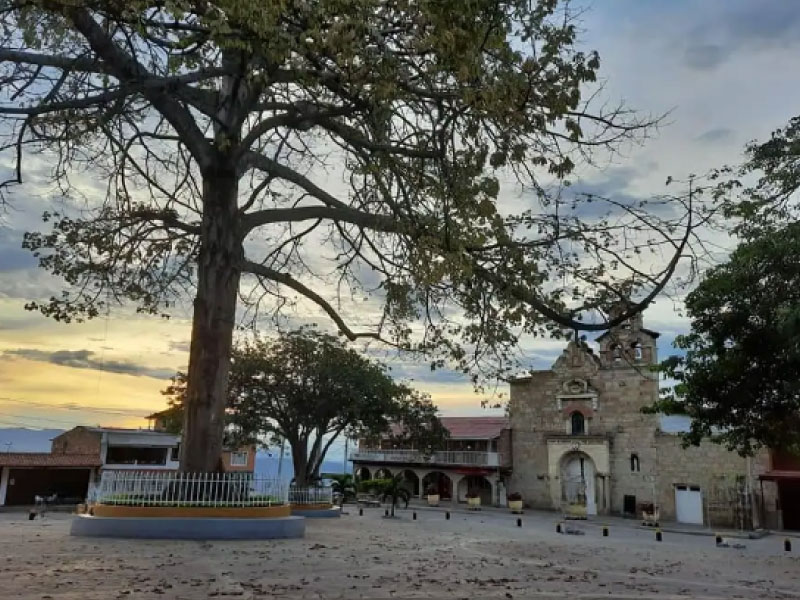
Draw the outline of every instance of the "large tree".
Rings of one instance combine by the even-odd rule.
[[[59,320],[92,318],[110,302],[132,302],[145,313],[168,314],[177,299],[194,295],[182,470],[212,471],[221,451],[230,354],[239,293],[248,307],[269,299],[274,310],[295,299],[319,307],[348,339],[373,338],[430,354],[434,366],[450,360],[463,371],[501,373],[521,334],[544,334],[555,328],[603,329],[644,308],[663,288],[683,254],[692,228],[691,206],[681,202],[649,213],[647,206],[609,198],[577,198],[563,185],[576,166],[647,133],[654,122],[603,101],[595,88],[599,55],[575,49],[576,23],[557,0],[350,0],[218,1],[0,0],[0,147],[17,157],[12,183],[22,181],[28,156],[43,151],[64,196],[78,195],[69,177],[90,170],[94,179],[109,183],[103,201],[78,212],[47,213],[53,231],[29,234],[25,241],[44,267],[70,284],[63,295],[27,305]],[[498,201],[501,185],[514,176],[524,187],[523,206],[512,215]],[[344,302],[372,295],[380,308],[363,316]],[[608,323],[602,311],[622,298],[631,301],[630,310]],[[643,263],[636,259],[645,247],[672,255]]]
[[[691,322],[690,333],[677,338],[674,345],[684,353],[665,359],[660,368],[676,385],[665,388],[662,399],[648,410],[689,414],[692,418],[691,430],[684,436],[687,443],[696,444],[708,437],[748,455],[757,447],[796,448],[800,445],[800,263],[797,258],[800,247],[800,193],[800,117],[794,117],[788,124],[773,131],[768,141],[749,143],[745,149],[746,160],[740,166],[723,168],[713,174],[716,183],[715,194],[728,228],[742,241],[726,262],[711,269],[685,302]]]
[[[320,469],[331,445],[344,437],[360,439],[396,435],[399,440],[419,447],[436,446],[442,443],[447,433],[437,417],[437,410],[428,397],[391,379],[385,366],[364,356],[335,337],[308,329],[285,333],[273,339],[257,339],[234,347],[228,394],[227,433],[232,444],[261,440],[270,445],[288,442],[291,450],[296,485],[304,486],[320,478]],[[179,375],[165,392],[171,399],[171,412],[181,412],[185,401],[185,378]]]
[[[710,270],[695,290],[686,299],[686,310],[691,319],[691,332],[676,338],[675,346],[685,354],[671,357],[662,363],[662,370],[676,381],[654,409],[668,413],[681,412],[692,416],[691,430],[685,436],[687,442],[697,444],[707,436],[746,455],[762,445],[774,448],[800,448],[800,251],[800,224],[796,222],[741,244],[732,254],[729,261]]]

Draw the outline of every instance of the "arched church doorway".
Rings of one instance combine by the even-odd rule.
[[[569,505],[584,506],[587,515],[597,515],[597,510],[595,481],[596,469],[593,461],[589,456],[581,452],[573,452],[563,456],[561,473],[562,485],[562,500]]]

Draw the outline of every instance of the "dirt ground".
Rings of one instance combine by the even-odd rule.
[[[24,514],[0,514],[0,599],[148,599],[263,598],[386,599],[419,598],[455,599],[594,598],[658,599],[800,598],[800,538],[795,553],[783,553],[782,539],[748,540],[744,549],[717,548],[708,537],[668,535],[658,544],[651,531],[616,530],[605,539],[599,527],[585,527],[584,535],[558,535],[547,523],[528,518],[522,528],[512,518],[456,515],[446,521],[441,513],[421,513],[415,522],[407,511],[395,520],[382,518],[382,511],[373,510],[360,517],[353,511],[340,519],[309,520],[305,539],[256,542],[200,542],[101,540],[69,537],[69,516],[49,514],[44,520],[27,521]]]

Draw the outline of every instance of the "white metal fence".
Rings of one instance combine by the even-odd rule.
[[[286,504],[288,500],[289,486],[279,479],[262,477],[251,473],[198,473],[125,471],[104,471],[100,481],[90,495],[90,501],[102,504],[128,506],[186,506],[219,507],[268,506]]]
[[[333,492],[332,487],[322,487],[300,488],[293,487],[289,489],[289,502],[292,504],[329,504],[333,502]]]

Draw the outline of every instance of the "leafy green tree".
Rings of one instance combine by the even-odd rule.
[[[670,357],[661,364],[662,371],[677,382],[651,410],[686,413],[692,417],[691,431],[684,437],[688,443],[697,444],[705,437],[710,437],[743,454],[748,454],[761,445],[776,448],[797,447],[800,442],[800,259],[800,223],[795,222],[743,243],[732,254],[729,261],[710,270],[698,287],[686,299],[686,308],[691,320],[691,332],[677,338],[675,344],[685,355]]]
[[[303,487],[320,480],[320,468],[331,445],[343,436],[351,438],[367,438],[390,433],[390,424],[400,422],[406,425],[403,432],[397,432],[397,439],[410,444],[441,444],[446,433],[429,398],[393,380],[384,365],[370,360],[335,337],[307,328],[283,334],[275,339],[257,339],[234,347],[226,414],[226,437],[230,444],[237,445],[260,439],[272,444],[287,442],[291,450],[296,486]],[[181,406],[186,387],[174,386],[173,406]]]
[[[766,142],[752,142],[745,147],[746,161],[739,167],[724,167],[713,175],[719,180],[716,193],[724,209],[725,216],[740,218],[736,232],[746,238],[753,238],[760,235],[765,235],[776,228],[781,228],[788,221],[798,221],[800,206],[797,193],[800,188],[800,117],[793,117],[785,127],[777,128]]]
[[[576,165],[645,135],[656,122],[611,104],[591,105],[600,59],[573,46],[578,30],[568,7],[557,0],[353,0],[217,1],[1,0],[0,9],[0,148],[16,160],[11,183],[21,183],[31,154],[42,152],[64,197],[84,197],[72,178],[85,172],[108,185],[104,200],[79,210],[61,209],[44,214],[53,229],[24,239],[44,269],[66,280],[65,293],[27,306],[62,321],[96,317],[110,302],[131,303],[144,313],[168,315],[176,303],[194,297],[181,469],[213,471],[221,453],[233,331],[238,316],[275,313],[296,302],[317,307],[347,339],[378,339],[427,354],[435,367],[448,361],[464,372],[502,375],[511,367],[520,334],[542,335],[560,327],[602,330],[646,306],[668,281],[685,249],[693,223],[683,211],[649,211],[643,204],[571,196],[564,184]],[[526,191],[522,210],[511,215],[497,203],[502,182],[515,177]],[[586,320],[630,292],[638,301],[611,322]],[[662,266],[639,268],[638,253],[667,247],[674,257]],[[374,297],[379,310],[366,315],[347,300]]]

